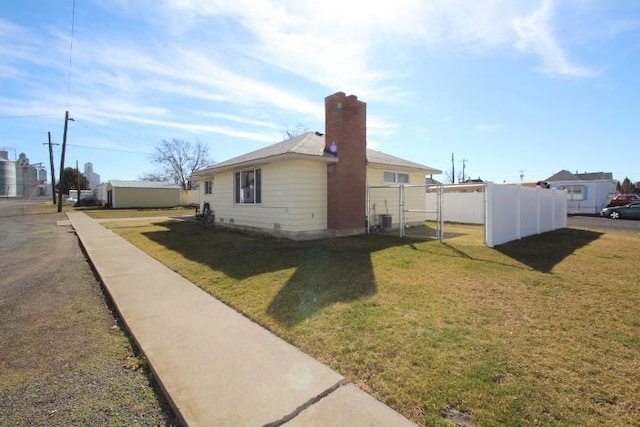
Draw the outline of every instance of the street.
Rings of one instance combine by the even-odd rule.
[[[0,357],[0,425],[23,426],[118,425],[176,425],[175,418],[163,397],[154,387],[142,356],[138,355],[111,310],[70,226],[57,226],[55,221],[66,220],[66,215],[56,213],[52,203],[45,213],[39,206],[47,201],[31,201],[1,199],[0,204],[0,339],[2,346]]]

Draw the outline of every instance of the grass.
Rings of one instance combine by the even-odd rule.
[[[173,208],[150,209],[146,208],[134,209],[121,209],[99,208],[76,208],[83,211],[92,218],[97,219],[109,219],[132,218],[150,217],[169,216],[176,216],[195,215],[195,211],[194,208],[177,207]]]
[[[452,425],[447,416],[452,414],[480,425],[637,425],[640,415],[637,390],[640,383],[640,281],[637,274],[637,249],[640,245],[640,233],[606,232],[565,229],[513,242],[491,249],[482,245],[482,227],[450,226],[446,242],[409,240],[386,235],[375,235],[308,242],[291,242],[207,228],[191,222],[172,221],[139,223],[113,223],[115,231],[221,300],[240,311],[344,375],[350,381],[421,425]]]

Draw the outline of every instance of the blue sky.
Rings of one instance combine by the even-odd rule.
[[[73,14],[73,0],[1,0],[0,9],[0,147],[8,148],[11,158],[24,151],[32,161],[48,166],[47,131],[51,131],[54,143],[62,142],[65,109],[76,120],[69,123],[67,165],[90,162],[103,179],[134,179],[157,168],[149,162],[149,154],[161,139],[177,138],[207,143],[213,160],[222,161],[282,140],[284,131],[300,123],[310,130],[324,131],[324,97],[338,91],[356,95],[368,105],[368,147],[444,170],[441,181],[451,174],[451,154],[455,153],[456,176],[465,162],[466,176],[498,182],[538,181],[564,169],[574,172],[613,172],[614,179],[640,181],[640,2],[633,0],[395,0],[334,0],[312,1],[284,0],[76,0]],[[54,150],[57,170],[61,151]]]

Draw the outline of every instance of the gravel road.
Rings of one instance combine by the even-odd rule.
[[[70,226],[56,226],[56,220],[66,220],[65,214],[36,212],[32,202],[0,199],[0,426],[99,426],[106,425],[129,426],[175,426],[178,422],[164,398],[154,385],[143,357],[137,354],[132,344],[108,306],[99,284],[79,246],[76,236]]]

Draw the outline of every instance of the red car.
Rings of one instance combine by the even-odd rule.
[[[640,203],[640,195],[636,194],[618,194],[610,201],[607,207],[619,206],[623,206],[629,204]]]

